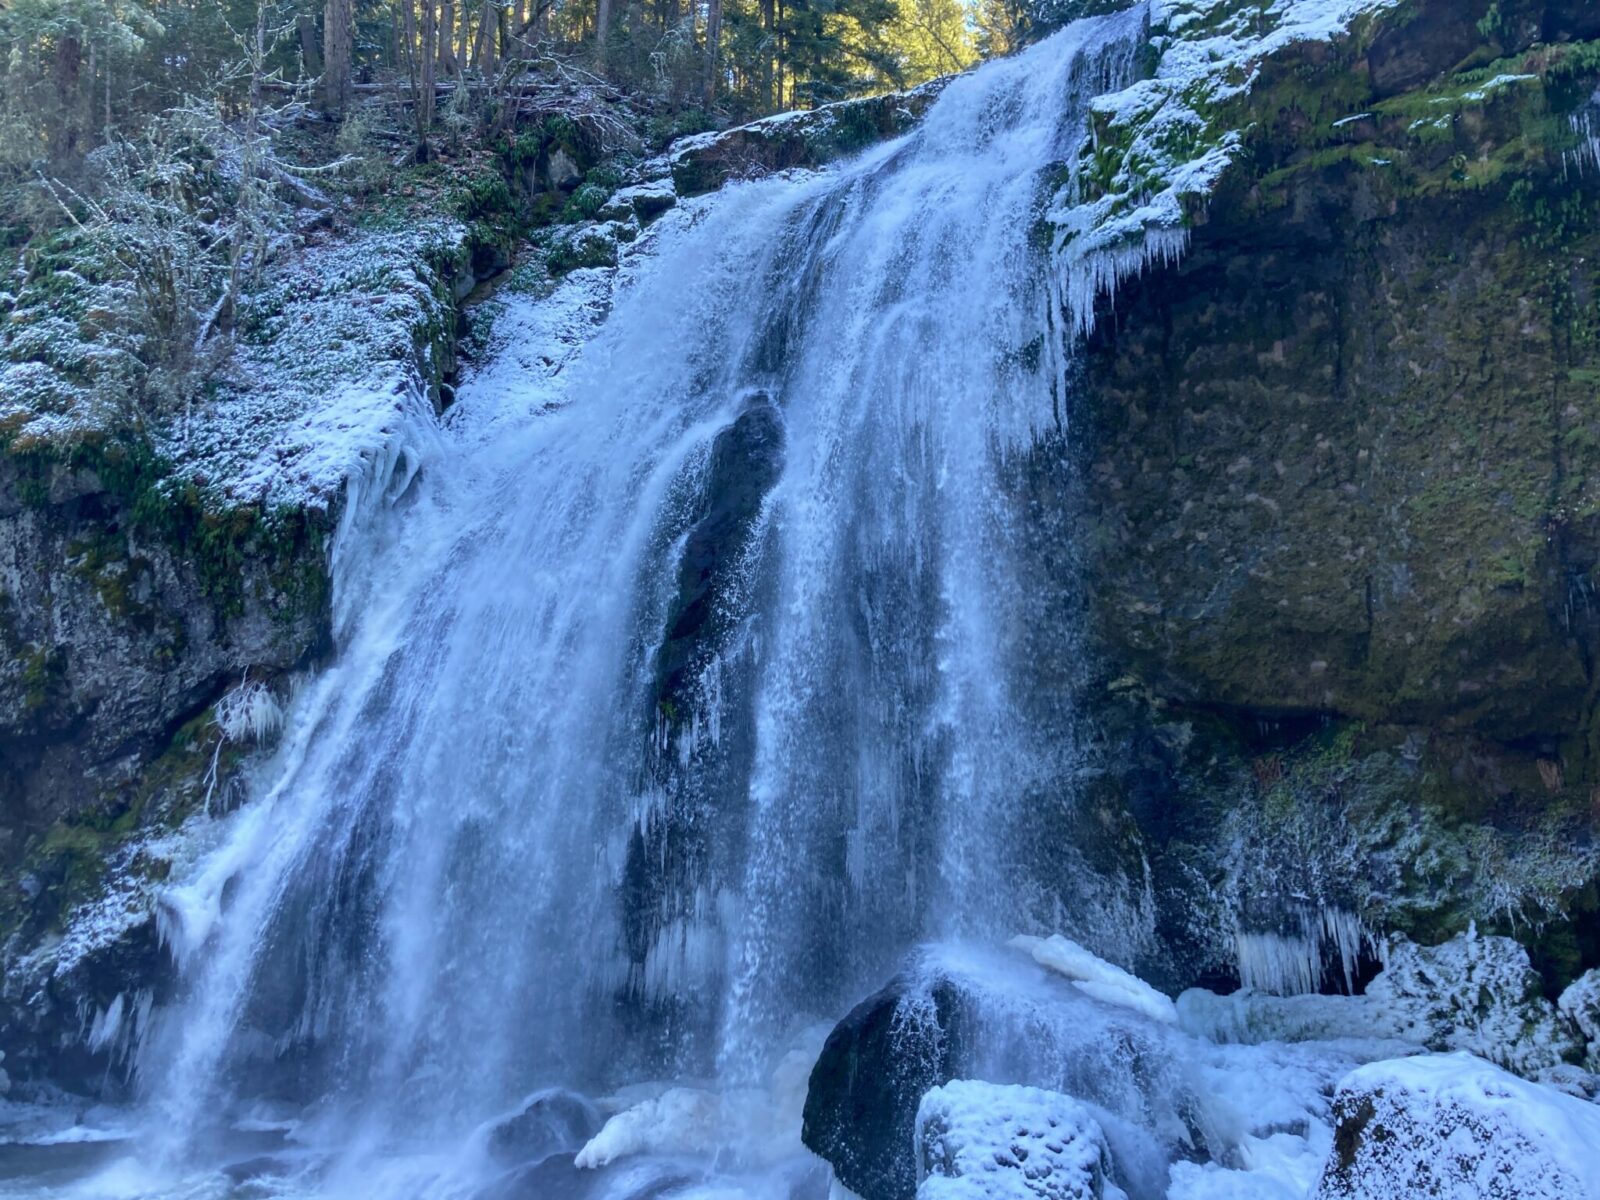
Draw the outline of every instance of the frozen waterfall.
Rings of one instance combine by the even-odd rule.
[[[1062,437],[1067,327],[1037,221],[1086,135],[1087,100],[1130,81],[1147,19],[1143,9],[1086,23],[950,83],[918,129],[839,168],[739,185],[671,214],[625,274],[608,319],[555,379],[518,368],[514,346],[465,390],[441,435],[418,434],[422,472],[341,563],[342,636],[337,660],[294,705],[282,747],[208,855],[172,887],[166,924],[187,988],[142,1048],[149,1112],[180,1158],[249,1114],[293,1108],[304,1140],[339,1150],[326,1187],[361,1192],[380,1153],[471,1144],[475,1129],[543,1087],[599,1094],[648,1080],[697,1080],[723,1090],[757,1087],[817,1021],[832,1020],[922,941],[1056,929],[1128,961],[1149,922],[1138,884],[1061,866],[1072,861],[1075,734],[1067,683],[1039,689],[1041,638],[1072,639],[1049,619],[1024,523],[1040,444]],[[453,1167],[434,1166],[388,1193],[449,1193]]]

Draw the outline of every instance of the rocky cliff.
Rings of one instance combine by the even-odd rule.
[[[1197,941],[1236,947],[1239,930],[1320,941],[1315,913],[1350,909],[1372,924],[1433,937],[1475,919],[1522,931],[1557,988],[1600,955],[1595,909],[1595,822],[1600,819],[1600,727],[1596,723],[1600,540],[1600,173],[1591,136],[1600,63],[1600,15],[1589,5],[1406,3],[1381,12],[1341,39],[1293,45],[1262,62],[1254,85],[1227,113],[1243,144],[1206,204],[1193,207],[1187,251],[1102,300],[1069,417],[1089,618],[1109,702],[1107,769],[1156,852],[1180,958],[1229,972],[1228,952],[1190,953]],[[1208,881],[1174,899],[1172,879],[1188,873]]]

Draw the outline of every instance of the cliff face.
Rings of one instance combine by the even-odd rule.
[[[283,514],[272,524],[254,508],[202,513],[176,501],[143,514],[137,500],[117,490],[134,466],[129,448],[80,448],[67,456],[13,451],[0,461],[0,566],[5,581],[0,629],[7,651],[0,673],[0,812],[7,858],[14,858],[28,836],[99,801],[114,811],[141,767],[185,722],[201,714],[248,670],[267,678],[301,665],[327,637],[326,512],[301,510]]]
[[[1598,15],[1589,5],[1471,5],[1403,4],[1347,40],[1295,48],[1263,65],[1261,80],[1231,117],[1247,145],[1196,222],[1184,257],[1122,287],[1087,345],[1074,421],[1090,622],[1124,712],[1138,709],[1123,747],[1122,789],[1157,846],[1208,841],[1233,811],[1265,805],[1251,838],[1262,844],[1295,823],[1334,822],[1350,845],[1301,847],[1320,869],[1294,886],[1310,905],[1356,908],[1371,922],[1425,935],[1468,919],[1542,922],[1561,945],[1545,948],[1558,977],[1600,952],[1594,921],[1593,820],[1600,819],[1600,732],[1596,719],[1600,565],[1600,171],[1588,139],[1600,58]],[[1203,873],[1236,893],[1230,919],[1251,926],[1244,865],[1219,843]],[[1484,854],[1518,862],[1506,896],[1473,900]],[[1298,927],[1282,910],[1258,915],[1256,928]],[[1445,842],[1459,864],[1432,870]]]

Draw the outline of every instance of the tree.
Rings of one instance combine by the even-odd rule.
[[[353,31],[354,17],[352,0],[325,0],[324,11],[323,95],[325,108],[332,114],[342,114],[348,106],[353,94]]]
[[[707,60],[704,102],[708,107],[713,104],[716,96],[722,17],[722,0],[708,0],[706,34],[706,56]]]

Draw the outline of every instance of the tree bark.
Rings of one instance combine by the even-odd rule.
[[[438,67],[440,74],[449,76],[456,74],[456,61],[453,44],[453,35],[456,19],[456,9],[455,0],[442,0],[440,7],[438,38]]]
[[[82,52],[81,42],[75,34],[65,33],[58,37],[56,53],[55,74],[60,122],[57,139],[57,154],[73,155],[78,150],[81,106],[80,96]]]
[[[329,112],[336,115],[343,113],[352,96],[353,12],[352,0],[325,0],[324,13],[324,105]]]

